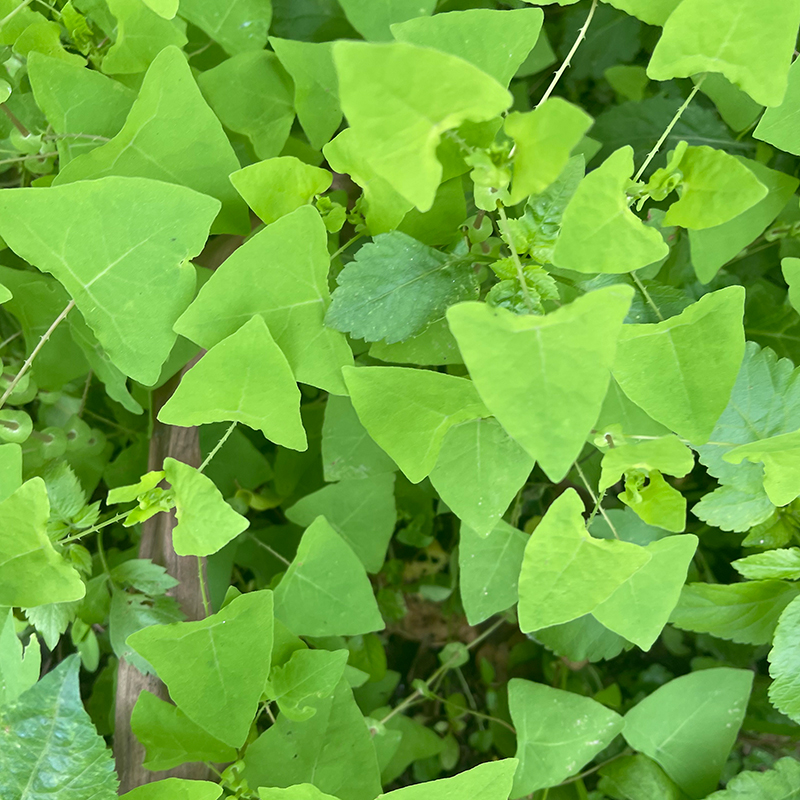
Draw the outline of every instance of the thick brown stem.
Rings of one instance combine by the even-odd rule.
[[[145,676],[122,658],[119,664],[116,699],[114,749],[118,774],[121,782],[120,794],[136,787],[168,777],[178,777],[200,779],[208,777],[208,768],[203,764],[186,764],[166,772],[152,772],[141,767],[146,752],[130,728],[131,712],[142,690],[146,690],[165,700],[169,700],[166,686],[154,676]],[[157,514],[143,524],[139,556],[160,564],[180,582],[171,592],[189,620],[201,619],[204,615],[196,558],[178,556],[172,546],[171,531],[175,524],[174,514]],[[201,460],[197,428],[181,428],[164,425],[156,420],[150,444],[148,470],[159,470],[168,456],[197,467]],[[153,394],[154,415],[172,393],[179,380],[177,376]]]

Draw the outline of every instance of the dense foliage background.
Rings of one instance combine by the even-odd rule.
[[[0,0],[0,238],[0,796],[5,800],[104,800],[111,798],[338,800],[509,800],[763,800],[800,798],[800,371],[799,67],[795,66],[800,0],[199,0]]]

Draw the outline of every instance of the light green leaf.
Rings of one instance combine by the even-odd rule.
[[[300,207],[312,203],[315,197],[325,192],[331,186],[332,176],[330,172],[304,163],[292,155],[264,160],[251,165],[231,174],[230,179],[236,189],[260,219],[267,225],[290,213]]]
[[[459,582],[461,598],[469,625],[476,625],[494,615],[515,605],[518,599],[518,582],[528,535],[501,520],[487,536],[480,534],[463,522],[460,528],[459,553]]]
[[[413,18],[432,15],[437,4],[435,0],[374,0],[374,2],[364,3],[359,0],[339,0],[348,20],[359,33],[366,39],[372,41],[392,41],[391,26],[395,23],[400,23]]]
[[[662,81],[680,77],[687,77],[704,72],[720,72],[763,106],[777,106],[782,102],[787,84],[787,75],[791,64],[800,21],[800,3],[796,0],[740,0],[736,3],[720,3],[715,0],[684,0],[665,21],[662,35],[653,52],[648,68],[648,75],[654,80]]]
[[[167,770],[188,762],[204,761],[218,763],[232,761],[237,757],[236,750],[215,738],[190,719],[177,707],[158,698],[147,691],[141,691],[131,714],[131,728],[146,750],[144,766],[154,771]]]
[[[452,777],[405,787],[379,796],[378,800],[456,800],[456,798],[470,798],[470,800],[507,800],[510,793],[514,776],[518,763],[516,759],[504,759],[499,761],[487,762]]]
[[[145,0],[146,5],[157,14],[165,19],[173,19],[177,13],[179,6],[179,0]]]
[[[394,475],[389,472],[360,479],[342,481],[325,487],[304,497],[284,511],[289,520],[303,527],[309,527],[317,517],[324,516],[330,525],[352,549],[370,573],[378,573],[382,567],[397,518],[394,496]]]
[[[268,695],[276,700],[282,713],[294,721],[304,721],[314,715],[318,709],[308,703],[315,698],[321,699],[332,695],[344,672],[349,653],[347,649],[333,651],[304,649],[295,651],[285,665],[273,669],[270,677]]]
[[[784,258],[781,262],[783,275],[789,287],[788,292],[789,300],[792,306],[796,311],[800,306],[800,259],[796,258]]]
[[[625,191],[633,172],[633,149],[626,145],[608,157],[604,163],[585,177],[570,201],[563,215],[561,234],[557,241],[553,255],[553,262],[556,266],[585,273],[621,273],[630,272],[661,260],[670,252],[658,230],[648,226],[631,211]]]
[[[536,43],[542,26],[543,12],[539,9],[521,9],[506,11],[480,8],[463,11],[453,11],[432,16],[421,16],[391,25],[391,32],[396,40],[439,50],[464,59],[494,78],[503,86],[507,86]]]
[[[788,604],[798,596],[800,589],[783,581],[765,580],[728,585],[699,583],[693,583],[684,587],[679,601],[670,617],[670,623],[679,628],[699,633],[706,633],[742,644],[762,645],[770,642],[781,614]]]
[[[519,579],[519,622],[522,632],[530,632],[576,619],[591,612],[607,599],[651,559],[645,549],[624,541],[596,539],[587,532],[582,515],[583,504],[575,489],[568,489],[550,506],[528,541]]]
[[[247,748],[242,776],[251,786],[287,788],[299,783],[311,783],[322,792],[343,800],[373,800],[380,791],[379,768],[371,736],[346,680],[342,678],[333,694],[320,698],[309,698],[309,705],[315,709],[313,716],[303,721],[293,721],[281,713],[276,723]],[[288,799],[293,798],[293,794],[283,794]],[[318,795],[310,794],[316,800]]]
[[[431,483],[448,506],[465,524],[482,536],[487,536],[496,526],[519,490],[523,486],[534,466],[534,461],[505,431],[494,418],[469,421],[451,428],[445,437],[435,466],[430,475]]]
[[[678,315],[655,324],[634,324],[624,326],[620,335],[613,371],[615,378],[629,398],[653,418],[692,443],[701,444],[707,442],[729,400],[744,355],[743,306],[745,292],[742,287],[732,286],[705,295]],[[658,364],[658,370],[642,371],[641,364]]]
[[[168,47],[157,56],[145,77],[138,96],[121,131],[109,142],[71,161],[59,174],[54,182],[58,186],[110,176],[140,177],[182,185],[220,200],[222,207],[212,227],[212,233],[248,233],[249,229],[247,207],[228,181],[228,175],[240,167],[219,121],[203,99],[184,56],[176,47]],[[169,212],[153,208],[163,225]],[[186,138],[186,120],[192,120],[192,137]],[[137,207],[143,201],[137,197]]]
[[[260,700],[269,671],[273,639],[273,600],[271,591],[258,591],[238,596],[216,614],[196,622],[182,622],[145,628],[128,637],[129,645],[152,665],[169,690],[170,696],[187,717],[223,743],[238,749],[244,744]]]
[[[749,95],[739,89],[720,73],[704,73],[705,77],[701,76],[694,78],[696,85],[702,80],[701,91],[713,101],[722,119],[735,131],[740,132],[750,128],[758,119],[764,110],[762,106],[751,99]]]
[[[41,664],[41,654],[39,641],[36,636],[32,636],[23,653],[22,643],[17,636],[12,609],[7,609],[0,617],[1,622],[0,627],[0,707],[14,701],[38,681]]]
[[[762,580],[775,579],[800,580],[800,548],[791,547],[765,551],[735,560],[731,564],[742,576],[749,580]]]
[[[76,569],[54,549],[47,534],[47,525],[50,510],[44,481],[38,476],[27,481],[0,504],[0,606],[33,607],[53,603],[69,602],[81,599],[85,593],[85,586]]]
[[[601,464],[602,470],[598,488],[601,493],[619,481],[622,475],[630,470],[639,469],[648,471],[655,470],[678,477],[684,477],[694,466],[694,457],[692,451],[675,436],[667,436],[628,443],[611,448],[604,453]]]
[[[248,138],[260,160],[279,156],[289,136],[294,117],[292,80],[275,55],[268,51],[256,51],[239,54],[200,74],[197,82],[207,101],[225,127]],[[238,169],[238,163],[231,171]]]
[[[664,226],[679,226],[694,230],[710,228],[729,222],[764,199],[768,193],[767,187],[759,181],[755,174],[733,156],[723,151],[706,146],[687,148],[680,162],[682,177],[679,200],[671,205],[663,221]]]
[[[756,441],[733,448],[723,455],[724,460],[732,464],[740,464],[744,459],[754,463],[762,463],[764,467],[764,489],[771,502],[776,506],[786,506],[800,494],[800,431],[793,432]]]
[[[101,145],[104,139],[114,137],[122,128],[135,98],[135,93],[122,84],[107,77],[97,70],[92,70],[37,53],[31,53],[28,59],[28,74],[36,101],[56,133],[63,136],[56,141],[61,169],[72,159]]]
[[[377,174],[382,177],[400,194],[422,211],[430,210],[442,175],[442,166],[436,156],[436,149],[443,134],[467,121],[484,122],[496,117],[510,105],[511,97],[495,80],[462,59],[440,52],[403,43],[373,44],[354,42],[337,42],[334,46],[334,59],[338,73],[342,108],[364,151],[363,155]]]
[[[259,796],[260,800],[338,800],[330,795],[322,792],[311,784],[307,784],[303,783],[285,788],[267,788],[263,787],[259,789]]]
[[[178,556],[207,556],[217,552],[229,542],[249,527],[249,520],[237,513],[223,498],[212,480],[193,467],[171,458],[165,458],[164,471],[175,495],[177,523],[172,532],[172,544]]]
[[[397,468],[393,461],[371,438],[361,422],[349,398],[345,397],[330,396],[326,404],[321,444],[324,477],[327,482],[360,479],[396,472]]]
[[[222,787],[216,784],[205,781],[174,778],[168,778],[152,783],[148,783],[132,790],[121,796],[125,800],[217,800],[222,793]]]
[[[682,0],[603,0],[614,7],[640,19],[650,25],[663,26],[670,15]]]
[[[796,155],[800,154],[800,137],[797,132],[797,125],[798,103],[800,103],[800,65],[794,63],[791,68],[788,75],[788,84],[785,95],[781,103],[774,108],[768,108],[753,133],[754,137],[770,144],[779,149]]]
[[[800,800],[800,763],[794,758],[786,757],[774,762],[771,769],[742,772],[732,778],[726,785],[726,789],[709,795],[708,800]]]
[[[600,411],[607,389],[618,336],[633,293],[628,287],[615,286],[592,292],[545,316],[518,316],[509,311],[477,303],[461,304],[450,309],[447,317],[478,391],[490,410],[507,431],[540,465],[551,480],[561,481],[579,454]]]
[[[647,651],[651,648],[667,623],[672,612],[679,600],[688,569],[697,547],[698,541],[694,535],[688,535],[667,537],[651,543],[644,548],[650,559],[615,591],[612,595],[593,610],[592,614],[601,624]]]
[[[400,231],[378,235],[373,242],[359,249],[354,260],[347,265],[337,277],[338,288],[333,292],[331,305],[324,320],[328,326],[367,341],[399,342],[419,333],[429,325],[443,318],[448,307],[460,301],[477,297],[478,287],[471,259],[453,256],[428,247]]]
[[[395,367],[370,367],[362,368],[346,367],[343,373],[356,413],[372,439],[386,451],[412,483],[417,483],[424,479],[435,466],[445,436],[450,428],[462,422],[490,415],[470,380],[432,371]]]
[[[592,615],[588,614],[575,620],[543,629],[530,634],[530,637],[558,655],[575,662],[586,660],[593,662],[613,659],[625,650],[630,650],[634,645],[602,625]]]
[[[271,335],[262,317],[254,316],[235,332],[212,347],[199,363],[184,375],[177,389],[158,413],[158,419],[167,424],[185,427],[222,421],[239,421],[263,433],[269,439],[283,446],[302,451],[308,446],[299,411],[300,394],[288,362]]]
[[[59,800],[115,800],[118,784],[111,752],[95,729],[81,702],[78,677],[80,661],[76,654],[68,657],[14,702],[0,708],[0,794],[8,799],[33,800],[50,796]]]
[[[773,647],[769,654],[770,672],[773,682],[769,689],[769,699],[776,708],[795,722],[800,722],[800,684],[798,668],[800,661],[800,647],[798,643],[798,631],[800,627],[800,602],[796,596],[781,614],[774,634]]]
[[[338,97],[338,80],[334,66],[331,42],[308,42],[270,37],[270,43],[281,63],[294,81],[294,104],[298,119],[313,148],[320,149],[328,142],[339,127],[342,119],[342,112]]]
[[[323,319],[330,302],[327,280],[329,260],[325,227],[318,213],[311,207],[302,207],[285,216],[252,237],[219,267],[174,327],[176,331],[206,348],[214,346],[256,314],[262,316],[277,344],[283,352],[297,380],[319,387],[336,394],[347,394],[340,369],[352,363],[352,354],[343,335],[324,326]]]
[[[182,17],[202,30],[232,56],[242,52],[263,50],[266,45],[272,14],[272,0],[228,0],[223,6],[213,0],[180,0],[179,12]]]
[[[363,189],[362,202],[365,219],[370,235],[375,236],[392,231],[400,224],[408,212],[413,208],[413,204],[398,193],[386,179],[380,176],[367,159],[356,131],[348,127],[323,147],[323,153],[331,168],[337,172],[348,174],[356,184]]]
[[[700,281],[706,284],[715,276],[720,267],[732,259],[757,238],[784,208],[798,187],[798,179],[779,171],[773,170],[756,161],[738,157],[739,162],[744,164],[768,190],[768,194],[758,203],[729,222],[714,228],[689,231],[692,264]]]
[[[144,72],[163,50],[172,46],[181,48],[186,45],[185,24],[181,19],[167,20],[156,13],[142,0],[105,0],[108,8],[117,21],[116,39],[107,52],[102,62],[102,70],[107,74],[132,74]]]
[[[110,177],[57,187],[12,189],[0,194],[0,235],[19,256],[54,276],[64,285],[114,364],[126,374],[147,385],[155,382],[177,336],[171,327],[190,301],[195,287],[195,269],[186,261],[201,252],[220,203],[187,188],[138,178]],[[97,236],[96,219],[103,219],[104,237]],[[130,286],[148,286],[148,292],[131,292]]]
[[[567,166],[572,151],[580,142],[593,123],[592,118],[578,107],[558,97],[552,97],[534,110],[526,113],[514,112],[506,116],[505,131],[515,141],[514,172],[510,203],[514,205],[530,195],[543,193],[562,173]]]
[[[667,483],[659,471],[653,469],[647,476],[647,486],[643,485],[645,480],[641,474],[630,476],[626,482],[626,491],[618,496],[619,500],[633,509],[638,516],[648,524],[673,532],[682,532],[686,526],[686,500],[679,490]]]
[[[145,494],[155,488],[165,478],[165,472],[162,470],[154,470],[143,475],[137,483],[128,485],[115,487],[109,491],[105,502],[110,505],[132,502],[136,501],[140,496]]]
[[[600,779],[597,790],[610,797],[626,800],[683,800],[684,794],[655,761],[646,756],[639,754],[616,759],[599,770]]]
[[[626,714],[623,734],[630,746],[656,761],[667,773],[693,800],[704,797],[716,789],[724,766],[743,721],[754,675],[750,670],[711,668],[679,677],[660,687]]]
[[[22,450],[20,445],[11,443],[0,445],[0,504],[4,501],[22,485]]]
[[[511,797],[516,798],[529,795],[539,789],[554,786],[577,772],[610,743],[622,731],[623,721],[618,714],[590,698],[541,684],[515,678],[508,685],[510,714],[517,732],[517,757],[519,761]]]
[[[365,568],[354,552],[323,517],[319,517],[304,533],[295,557],[275,591],[275,615],[297,636],[353,636],[383,629],[384,625]]]

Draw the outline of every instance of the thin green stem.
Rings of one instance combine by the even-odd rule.
[[[574,465],[578,474],[593,502],[609,526],[616,539],[620,538],[616,529],[597,496],[593,490],[580,465],[576,460]]]
[[[346,250],[353,244],[365,236],[363,233],[358,233],[353,236],[343,245],[336,250],[330,257],[331,262],[334,260]]]
[[[99,533],[97,539],[98,555],[105,574],[107,575],[112,587],[116,585],[111,574],[104,547],[102,533]]]
[[[503,229],[502,233],[511,252],[513,261],[517,272],[517,277],[520,284],[525,302],[531,311],[535,311],[535,306],[530,295],[529,289],[525,278],[524,271],[520,258],[513,241],[507,215],[502,204],[498,203],[498,211]]]
[[[204,611],[206,617],[210,616],[211,612],[203,566],[203,558],[198,556],[197,558],[198,572],[198,577],[201,593],[201,595]]]
[[[238,424],[235,420],[228,428],[218,442],[199,467],[199,472],[203,472],[208,465],[223,446]]]
[[[15,377],[11,382],[0,399],[0,409],[4,405],[6,401],[31,366],[36,356],[49,339],[59,325],[66,317],[75,305],[75,300],[70,300],[65,309],[61,312],[43,335]]]
[[[664,321],[664,318],[661,312],[635,271],[631,273],[632,279],[648,304],[653,310],[660,321]]]
[[[291,562],[278,552],[265,543],[260,540],[254,535],[251,533],[247,536],[259,546],[266,550],[274,557],[283,563],[287,566],[290,566]]]
[[[23,137],[27,137],[30,136],[30,132],[25,126],[8,107],[4,102],[0,106],[7,117]],[[2,23],[0,23],[0,27],[2,27]]]
[[[677,123],[700,89],[705,79],[706,75],[704,74],[693,88],[687,98],[677,111],[672,119],[653,148],[648,154],[643,163],[637,172],[633,180],[638,182],[649,165],[658,153]]]
[[[63,544],[67,544],[81,539],[90,534],[101,530],[110,525],[118,522],[127,517],[129,512],[128,511],[119,513],[115,516],[71,536],[67,537],[60,542]]]
[[[13,334],[9,337],[1,342],[0,343],[0,350],[4,349],[6,345],[13,341],[21,335],[22,331],[20,330]]]
[[[32,0],[24,0],[20,5],[16,7],[0,21],[0,29],[18,13],[29,5],[31,4]]]
[[[454,703],[439,695],[432,695],[445,705],[456,708],[477,718],[498,724],[506,728],[516,735],[516,729],[504,720],[478,711],[474,709],[461,706]]]
[[[577,775],[562,782],[557,785],[562,786],[567,785],[581,780],[585,777],[596,772],[605,766],[615,761],[624,756],[630,755],[632,751],[628,747],[626,749],[614,756],[582,772]]]
[[[569,66],[574,55],[585,37],[594,15],[598,4],[598,0],[592,0],[592,4],[588,15],[584,24],[580,30],[575,41],[563,62],[555,74],[551,82],[536,107],[540,106],[549,98],[563,74]]]

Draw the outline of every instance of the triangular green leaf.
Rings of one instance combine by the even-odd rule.
[[[249,521],[238,513],[225,501],[217,488],[209,478],[193,467],[168,457],[164,462],[164,472],[175,494],[176,512],[178,523],[172,531],[172,542],[176,553],[181,556],[207,556],[217,552],[229,542],[249,527]]]
[[[744,289],[738,286],[731,286],[706,295],[678,315],[655,324],[634,324],[624,326],[620,336],[613,371],[615,378],[629,398],[653,418],[692,443],[703,444],[708,440],[730,397],[744,355],[744,332],[742,324]],[[658,364],[658,370],[642,371],[642,364]]]
[[[507,91],[491,77],[459,58],[433,50],[403,43],[373,44],[354,42],[337,42],[334,46],[334,59],[339,77],[341,105],[371,167],[400,194],[422,211],[430,210],[442,175],[442,166],[436,156],[436,149],[444,132],[457,127],[465,121],[482,122],[496,117],[510,105],[511,98]],[[437,75],[437,81],[430,81],[431,75]]]
[[[616,759],[601,768],[598,774],[602,777],[598,783],[598,790],[607,796],[614,798],[619,797],[623,798],[640,797],[650,800],[683,800],[685,796],[678,786],[674,783],[658,764],[646,756],[640,754]]]
[[[540,9],[519,9],[508,11],[480,8],[463,11],[452,11],[431,16],[421,16],[391,25],[391,32],[396,40],[439,50],[464,59],[494,78],[503,86],[507,86],[536,43],[542,26],[543,14]]]
[[[393,23],[399,23],[412,18],[422,16],[427,16],[433,13],[437,4],[435,0],[375,0],[366,4],[360,0],[338,0],[344,10],[348,20],[359,33],[366,39],[372,41],[390,41],[392,37],[390,28]]]
[[[57,187],[9,189],[0,196],[0,235],[19,256],[54,276],[63,284],[115,365],[126,374],[145,384],[154,384],[177,336],[171,328],[192,298],[196,281],[194,268],[185,261],[202,251],[213,219],[220,207],[217,201],[186,188],[140,178],[110,177]],[[148,292],[130,292],[130,285],[147,285]],[[97,237],[96,220],[103,219],[104,236]]]
[[[649,471],[656,470],[677,477],[684,477],[694,467],[694,457],[692,451],[675,436],[665,436],[621,445],[608,449],[603,456],[601,467],[601,474],[598,489],[603,492],[618,482],[625,472],[636,469]]]
[[[509,682],[509,709],[517,734],[517,757],[519,761],[511,797],[516,798],[529,795],[539,789],[553,786],[575,774],[622,731],[623,721],[618,714],[590,698],[541,684],[515,678]]]
[[[185,427],[222,421],[238,421],[263,432],[266,437],[280,445],[301,451],[307,448],[307,440],[299,413],[300,394],[288,362],[271,335],[262,317],[255,315],[235,332],[212,347],[199,363],[184,375],[177,389],[159,412],[158,417],[162,422]]]
[[[252,50],[263,50],[267,42],[269,28],[272,17],[272,0],[229,0],[222,6],[214,0],[180,0],[179,12],[182,17],[202,30],[231,55]]]
[[[666,20],[662,35],[653,52],[648,68],[649,78],[660,81],[689,76],[704,72],[720,72],[762,105],[775,106],[780,104],[786,91],[787,79],[800,23],[800,3],[796,0],[740,0],[736,3],[720,3],[716,0],[684,0]]]
[[[260,800],[338,800],[331,795],[322,792],[311,784],[302,783],[284,788],[269,788],[263,787],[259,788],[259,796]]]
[[[711,668],[679,677],[662,686],[626,714],[623,735],[630,745],[659,763],[673,780],[693,799],[705,797],[717,787],[724,766],[744,718],[754,675],[749,669]]]
[[[171,698],[190,719],[222,742],[235,748],[243,746],[256,712],[269,672],[273,638],[273,600],[271,591],[258,591],[238,596],[216,614],[196,622],[184,622],[148,627],[128,637],[129,645],[152,665],[169,690]]]
[[[33,607],[47,604],[68,602],[81,599],[85,593],[85,586],[76,569],[55,550],[47,534],[47,526],[50,510],[45,484],[42,478],[36,477],[29,480],[0,504],[0,606]]]
[[[768,108],[754,131],[753,136],[786,152],[796,155],[800,154],[800,136],[797,131],[797,125],[798,103],[800,103],[800,64],[794,63],[789,72],[787,89],[783,101],[776,108]]]
[[[364,565],[368,572],[378,573],[383,565],[387,548],[395,526],[397,515],[394,497],[394,474],[385,473],[361,479],[345,480],[325,487],[302,498],[285,511],[287,519],[303,527],[309,527],[317,517],[324,516],[330,525],[352,549]]]
[[[682,0],[603,0],[611,5],[651,25],[663,26],[670,15]]]
[[[176,331],[206,348],[214,346],[255,314],[262,316],[276,342],[285,355],[298,381],[314,385],[336,394],[347,394],[340,372],[342,366],[352,364],[352,354],[343,335],[324,326],[323,318],[330,302],[327,279],[330,264],[325,227],[318,213],[312,207],[302,207],[287,215],[252,237],[219,267],[174,327]]]
[[[561,233],[553,254],[553,262],[556,266],[585,273],[626,273],[659,261],[668,255],[669,249],[658,230],[648,226],[631,211],[625,192],[633,172],[633,149],[626,145],[610,155],[601,166],[589,173],[583,180],[564,211]]]
[[[78,677],[80,661],[77,655],[68,657],[14,702],[0,709],[0,772],[4,797],[25,800],[49,796],[63,800],[115,800],[118,784],[111,752],[97,732],[82,704]]]
[[[434,467],[447,431],[461,422],[490,415],[470,380],[432,371],[395,367],[374,367],[362,368],[346,367],[343,372],[353,405],[362,423],[374,441],[387,452],[413,484],[424,479]]]
[[[528,541],[519,580],[519,622],[522,632],[530,632],[576,619],[591,612],[617,590],[651,559],[644,548],[623,541],[596,539],[587,532],[583,518],[583,504],[575,489],[568,489],[550,506]]]
[[[449,778],[440,779],[402,788],[379,796],[378,800],[456,800],[456,798],[470,798],[470,800],[507,800],[518,763],[516,759],[504,759],[485,763]]]
[[[229,174],[239,168],[239,163],[219,122],[200,94],[184,55],[174,46],[161,52],[146,74],[138,96],[120,133],[108,143],[71,161],[56,177],[55,185],[95,179],[110,175],[147,178],[182,185],[218,199],[223,206],[212,227],[214,233],[249,233],[249,223],[246,206],[228,181]],[[192,122],[192,136],[188,141],[185,135],[187,119]]]
[[[275,591],[275,615],[297,636],[334,636],[357,635],[384,629],[384,625],[364,566],[353,551],[323,517],[319,517],[304,533],[295,557]]]
[[[592,292],[545,316],[518,316],[504,309],[495,309],[480,303],[462,304],[449,309],[447,317],[480,396],[509,434],[537,461],[552,480],[561,481],[582,449],[588,434],[598,417],[607,389],[618,336],[632,296],[630,288],[617,286]]]
[[[177,778],[168,778],[152,783],[147,783],[128,792],[121,797],[125,800],[217,800],[222,793],[222,786],[206,781],[181,779]]]

